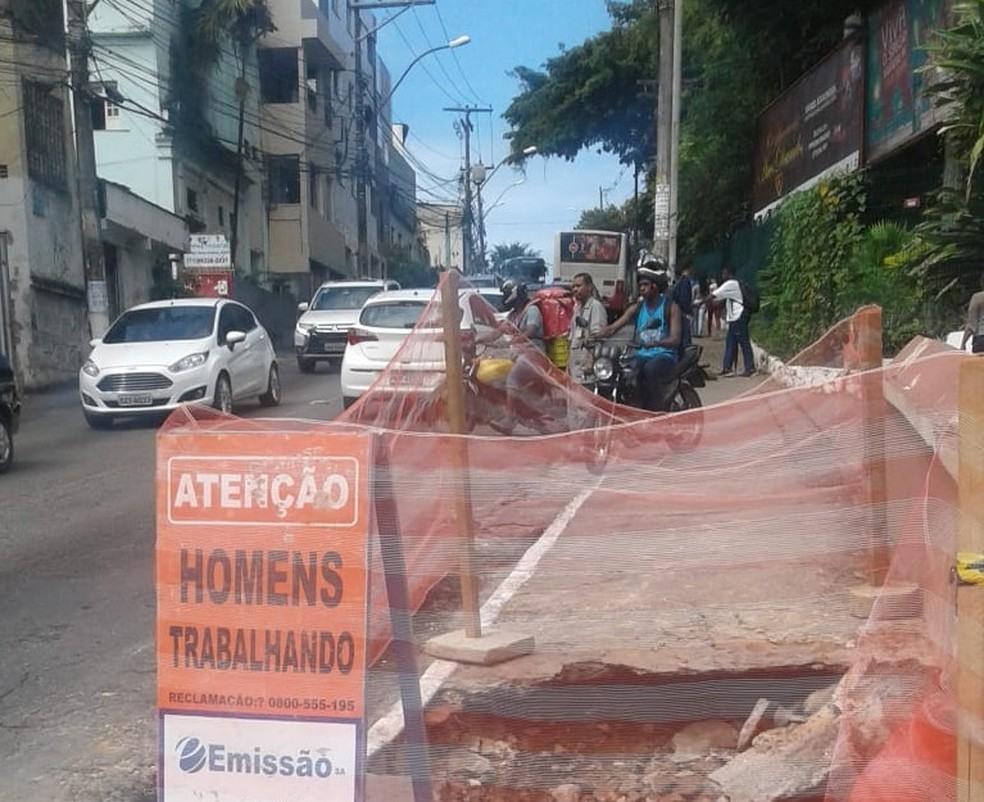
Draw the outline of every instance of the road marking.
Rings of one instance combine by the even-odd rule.
[[[552,547],[595,488],[582,491],[572,500],[523,556],[512,571],[482,606],[480,613],[483,630],[495,623],[503,607],[530,578],[543,557]],[[373,724],[367,735],[367,756],[370,757],[399,736],[404,726],[402,703],[398,701],[391,706],[387,713]],[[420,678],[421,702],[425,707],[458,666],[457,662],[435,659]]]

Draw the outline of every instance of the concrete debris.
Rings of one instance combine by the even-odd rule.
[[[581,789],[580,785],[573,783],[565,783],[554,788],[550,793],[553,798],[556,802],[578,802],[581,795]]]
[[[813,692],[804,700],[803,707],[803,711],[807,717],[811,716],[815,714],[826,705],[834,701],[835,694],[839,686],[839,682],[835,682],[824,688],[819,689]]]
[[[730,802],[774,802],[794,798],[809,797],[822,791],[826,782],[840,725],[839,708],[828,704],[802,724],[791,728],[766,732],[753,741],[753,748],[741,753],[727,764],[709,775],[709,779],[718,785]],[[783,734],[780,738],[763,738],[774,732]]]
[[[448,773],[452,776],[462,778],[495,779],[495,770],[493,764],[489,759],[470,751],[458,751],[448,757],[447,766]]]
[[[736,747],[739,752],[743,752],[751,745],[754,738],[766,730],[773,728],[773,716],[776,706],[768,699],[760,698],[751,713],[739,732]]]
[[[737,743],[738,733],[734,725],[723,721],[700,721],[689,725],[674,735],[672,739],[674,753],[670,758],[676,763],[688,762],[702,758],[714,749],[734,749]]]

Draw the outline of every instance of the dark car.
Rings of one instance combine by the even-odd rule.
[[[6,472],[11,467],[14,451],[13,436],[18,430],[20,414],[20,400],[12,368],[7,357],[0,353],[0,473]]]

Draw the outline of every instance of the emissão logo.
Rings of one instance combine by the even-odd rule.
[[[196,774],[203,771],[210,773],[310,778],[315,779],[325,779],[345,773],[343,769],[336,769],[328,757],[321,755],[312,755],[312,750],[301,749],[295,754],[279,754],[264,750],[258,746],[247,752],[229,751],[224,743],[205,743],[196,736],[186,736],[177,741],[175,749],[179,770],[187,774]]]

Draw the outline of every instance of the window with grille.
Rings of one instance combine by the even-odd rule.
[[[300,167],[299,156],[287,156],[268,156],[267,161],[267,179],[270,204],[300,204]]]
[[[30,178],[57,189],[65,189],[67,185],[66,137],[64,106],[62,99],[54,94],[54,86],[23,79],[23,100],[28,173]]]

